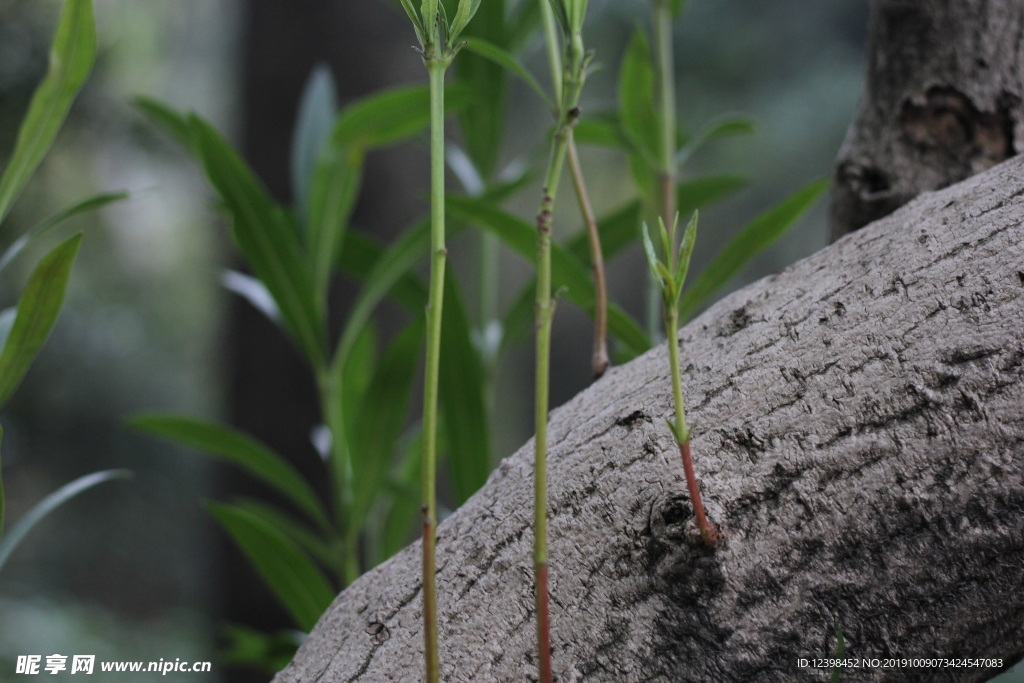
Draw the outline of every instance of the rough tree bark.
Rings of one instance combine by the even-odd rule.
[[[924,194],[898,211],[806,259],[729,296],[680,331],[685,390],[694,426],[694,452],[710,516],[729,533],[724,545],[713,551],[692,542],[692,514],[673,441],[664,422],[672,410],[665,346],[616,369],[552,414],[550,473],[553,644],[558,681],[678,682],[826,680],[826,672],[796,668],[797,657],[830,657],[841,625],[850,657],[997,657],[1007,666],[1024,654],[1024,159],[1018,157],[941,192]],[[449,681],[523,681],[535,676],[530,558],[532,447],[529,443],[498,467],[484,488],[440,526],[438,543],[443,677]],[[422,674],[418,544],[366,575],[340,595],[277,682],[417,681]],[[848,672],[844,681],[983,681],[994,669],[877,669]]]
[[[1024,4],[1018,0],[876,0],[872,4],[867,78],[864,97],[839,155],[835,176],[830,230],[832,241],[888,214],[922,192],[941,189],[988,168],[1024,150]]]

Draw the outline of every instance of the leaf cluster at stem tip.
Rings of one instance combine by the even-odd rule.
[[[411,0],[401,0],[402,7],[412,23],[421,47],[421,53],[426,62],[438,60],[446,66],[463,45],[456,42],[478,9],[482,0],[459,0],[454,16],[449,19],[444,0],[423,0],[418,11]]]
[[[695,240],[699,213],[695,210],[685,229],[678,250],[675,246],[679,214],[676,213],[671,229],[667,229],[662,218],[658,218],[662,249],[665,256],[665,261],[659,260],[650,237],[647,223],[643,224],[643,235],[644,247],[648,263],[662,294],[666,315],[677,310],[680,297],[686,277]]]

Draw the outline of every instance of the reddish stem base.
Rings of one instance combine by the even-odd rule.
[[[538,665],[539,671],[539,683],[551,683],[552,679],[551,666],[550,628],[549,614],[548,567],[546,562],[537,562],[535,566],[535,579],[538,645],[539,655]]]
[[[684,443],[679,444],[688,490],[694,509],[702,539],[709,546],[715,545],[718,540],[718,531],[708,522],[701,498],[698,484],[693,466],[689,439]]]

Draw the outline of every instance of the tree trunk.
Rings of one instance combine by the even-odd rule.
[[[888,214],[923,192],[943,188],[989,168],[1024,149],[1024,4],[1019,0],[875,0],[872,6],[867,80],[864,97],[839,155],[835,176],[830,232],[832,241]]]
[[[606,376],[553,413],[551,424],[550,511],[553,648],[558,681],[634,682],[827,680],[827,671],[798,667],[797,658],[835,657],[837,628],[842,628],[849,657],[987,657],[1007,666],[1024,654],[1024,197],[1024,159],[1017,158],[941,192],[924,194],[909,205],[789,268],[728,296],[679,332],[696,463],[710,516],[728,535],[715,551],[694,543],[692,513],[674,443],[664,420],[673,414],[667,356],[664,345]],[[438,542],[442,672],[446,681],[486,682],[535,680],[531,551],[532,443],[501,463],[484,488],[440,526]],[[421,681],[420,549],[418,543],[366,575],[339,596],[277,682]],[[850,681],[983,681],[1001,666],[990,662],[970,668],[866,668],[843,674]]]

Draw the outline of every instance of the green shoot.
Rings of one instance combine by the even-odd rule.
[[[456,42],[478,8],[481,0],[460,0],[455,16],[450,23],[440,0],[423,0],[419,14],[410,0],[402,0],[403,7],[412,22],[421,46],[421,54],[429,75],[431,126],[431,268],[427,312],[427,341],[424,389],[422,490],[423,497],[423,595],[424,639],[427,683],[437,683],[439,679],[435,552],[437,518],[436,492],[438,397],[442,312],[444,293],[446,255],[445,236],[445,203],[444,79],[446,71],[462,45]]]
[[[535,585],[540,683],[550,683],[552,679],[548,582],[546,457],[547,453],[547,420],[549,397],[550,339],[555,303],[551,293],[551,251],[552,213],[563,163],[572,140],[572,130],[579,116],[578,102],[591,56],[583,50],[582,27],[588,0],[556,0],[550,8],[546,0],[541,0],[557,109],[555,131],[537,220],[536,357],[535,396],[535,500],[534,545]],[[552,13],[559,22],[564,50],[564,61],[559,72],[556,36],[551,19]]]
[[[676,249],[677,213],[669,230],[659,218],[659,233],[664,261],[658,258],[645,223],[643,227],[644,248],[653,279],[661,292],[663,304],[663,316],[667,340],[675,410],[675,420],[667,424],[679,447],[688,489],[702,539],[707,545],[712,546],[717,542],[719,533],[707,520],[692,462],[690,447],[690,434],[686,421],[684,397],[682,391],[678,341],[677,336],[679,321],[678,304],[687,273],[696,235],[698,214],[695,210],[684,232],[680,247]]]

